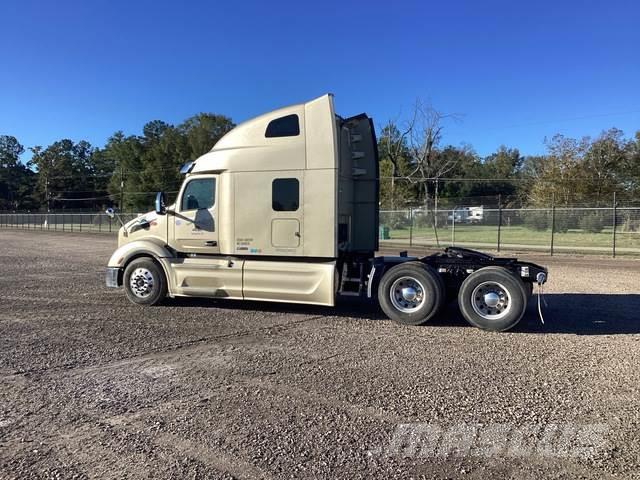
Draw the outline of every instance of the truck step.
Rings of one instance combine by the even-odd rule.
[[[357,297],[361,296],[361,294],[360,292],[348,291],[343,291],[339,293],[341,294],[339,295],[344,296]]]

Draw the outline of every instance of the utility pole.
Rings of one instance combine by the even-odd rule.
[[[45,197],[47,209],[47,213],[50,213],[49,191],[49,183],[48,174],[49,173],[45,174]]]
[[[614,259],[616,256],[616,241],[617,219],[617,208],[616,193],[614,190],[613,195],[613,239],[612,252]]]
[[[120,165],[121,182],[120,183],[120,212],[124,212],[124,176],[123,167],[124,166]]]
[[[435,195],[434,212],[434,216],[436,228],[437,228],[438,223],[437,219],[438,207],[439,184],[438,178],[436,178],[435,185]]]
[[[497,252],[500,252],[501,236],[502,213],[502,208],[501,195],[500,193],[498,196],[498,220],[497,241]]]
[[[550,251],[550,255],[553,256],[554,252],[554,247],[555,225],[555,218],[556,214],[555,203],[555,192],[553,192],[552,195],[552,205],[551,232],[551,238]]]

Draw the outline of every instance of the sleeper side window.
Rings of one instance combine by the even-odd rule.
[[[299,207],[299,181],[295,178],[282,178],[273,180],[272,185],[272,209],[275,211],[297,211]]]
[[[266,128],[265,137],[269,138],[282,137],[297,136],[300,134],[299,119],[297,114],[293,114],[275,119],[270,122]]]
[[[211,208],[215,202],[215,178],[204,178],[202,179],[192,179],[186,186],[181,201],[181,211],[205,209]]]

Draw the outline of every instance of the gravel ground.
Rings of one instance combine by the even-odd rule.
[[[346,301],[336,309],[265,303],[178,299],[159,307],[141,308],[129,303],[122,292],[103,287],[104,266],[116,243],[113,237],[0,230],[0,478],[470,478],[640,478],[640,261],[584,257],[526,257],[550,267],[545,325],[541,325],[532,301],[525,319],[513,333],[487,333],[465,325],[454,305],[427,327],[400,327],[385,319],[376,307]],[[477,450],[480,434],[495,425],[508,428],[507,446],[490,451]],[[598,425],[600,436],[590,443],[579,436],[545,437],[553,425],[583,429]],[[417,434],[430,426],[452,435],[468,427],[473,436],[439,437],[439,444]],[[522,450],[512,450],[516,436],[525,442]],[[471,437],[476,442],[470,450],[462,448]]]

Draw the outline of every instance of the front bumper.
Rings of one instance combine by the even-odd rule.
[[[112,288],[118,288],[120,285],[120,268],[116,267],[107,267],[105,281],[106,279],[106,286]]]

